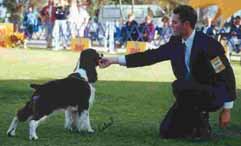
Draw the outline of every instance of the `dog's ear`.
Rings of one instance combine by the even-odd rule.
[[[38,90],[41,86],[42,85],[36,84],[30,84],[30,87],[36,90]]]
[[[97,75],[96,66],[99,64],[100,56],[98,52],[95,50],[90,48],[88,49],[87,49],[81,52],[80,57],[79,64],[77,65],[80,69],[81,68],[85,69],[87,74],[88,80],[89,82],[93,83],[97,81]]]
[[[97,74],[96,67],[92,65],[92,66],[87,67],[86,69],[88,80],[90,83],[95,83],[97,80]]]

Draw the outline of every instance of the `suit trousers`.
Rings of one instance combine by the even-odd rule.
[[[160,138],[174,138],[197,137],[203,137],[208,136],[211,132],[211,128],[208,121],[209,117],[209,112],[215,111],[221,107],[219,106],[215,106],[211,103],[216,100],[212,92],[212,88],[206,85],[202,85],[194,81],[190,80],[175,80],[172,85],[174,95],[176,99],[175,103],[173,105],[169,110],[164,119],[160,125]]]

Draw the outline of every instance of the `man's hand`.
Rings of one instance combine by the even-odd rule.
[[[118,58],[114,57],[109,57],[111,58],[104,58],[100,59],[99,63],[99,67],[101,68],[105,68],[111,65],[112,64],[118,64]]]
[[[224,109],[220,112],[219,119],[219,126],[222,128],[228,127],[227,126],[229,123],[231,119],[230,109]]]

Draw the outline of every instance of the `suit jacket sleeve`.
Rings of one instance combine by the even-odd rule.
[[[132,54],[130,54],[125,56],[126,60],[126,66],[129,67],[139,67],[144,66],[151,65],[158,62],[170,59],[172,50],[173,50],[173,46],[174,38],[172,37],[169,42],[161,46],[157,49],[147,50],[148,51]]]
[[[210,46],[206,51],[206,56],[208,59],[209,64],[212,69],[213,75],[213,79],[212,88],[214,95],[218,98],[224,98],[224,102],[228,102],[234,100],[236,97],[236,91],[235,78],[233,70],[226,56],[225,57],[225,52],[223,47],[220,43],[215,40],[212,40],[209,42]],[[220,69],[222,70],[217,72],[217,71],[213,65],[212,60],[216,58],[217,59],[218,58],[220,59],[223,66],[224,66],[223,69]]]

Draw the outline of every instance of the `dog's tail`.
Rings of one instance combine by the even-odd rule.
[[[28,102],[27,102],[25,106],[18,110],[17,115],[19,121],[22,122],[26,121],[32,114],[33,116],[33,107],[32,109],[33,105],[33,103],[34,102],[30,101]]]

